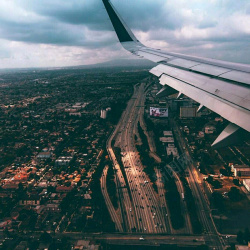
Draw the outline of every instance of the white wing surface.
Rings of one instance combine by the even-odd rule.
[[[124,48],[135,55],[152,61],[158,64],[150,72],[160,78],[160,82],[163,88],[160,92],[172,93],[171,89],[174,89],[200,103],[200,108],[206,107],[222,116],[231,123],[216,140],[214,145],[219,146],[223,146],[228,143],[229,139],[240,128],[250,132],[250,65],[240,64],[205,58],[191,56],[169,52],[165,52],[160,50],[147,47],[138,41],[122,19],[109,0],[103,0],[104,5],[110,18],[119,40]]]

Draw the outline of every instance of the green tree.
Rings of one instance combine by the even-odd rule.
[[[213,198],[214,204],[216,207],[217,208],[220,210],[224,210],[224,200],[222,195],[218,192],[213,192],[212,196]]]
[[[234,185],[239,186],[239,180],[237,179],[233,179],[233,181]]]
[[[243,244],[244,240],[244,235],[242,231],[239,231],[237,234],[237,242],[240,242],[238,243]]]
[[[45,232],[41,234],[40,239],[40,241],[44,242],[49,243],[52,241],[52,236],[51,238],[50,234],[45,231]]]
[[[210,174],[207,179],[207,182],[211,184],[213,182],[213,178]]]
[[[234,201],[238,201],[241,200],[242,196],[241,198],[240,190],[239,189],[235,187],[231,187],[230,191],[229,191],[228,195],[230,199],[230,200]]]
[[[19,192],[23,192],[24,190],[23,184],[20,182],[18,185],[18,190]]]
[[[214,180],[212,184],[215,189],[218,189],[222,187],[222,185],[220,181],[216,180],[215,181]]]
[[[248,228],[245,228],[244,234],[243,237],[246,243],[247,244],[250,240],[250,233]]]

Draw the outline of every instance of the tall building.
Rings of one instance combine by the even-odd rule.
[[[105,110],[101,110],[101,116],[99,116],[103,119],[106,119],[107,117],[107,111]]]

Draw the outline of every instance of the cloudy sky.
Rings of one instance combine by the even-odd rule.
[[[64,66],[93,64],[119,58],[132,58],[119,44],[101,0],[0,0],[0,68]],[[170,51],[243,63],[250,63],[250,0],[244,0],[121,0],[111,0],[117,9],[142,43],[149,46]]]

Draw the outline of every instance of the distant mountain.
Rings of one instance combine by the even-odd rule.
[[[36,67],[32,68],[12,68],[0,69],[0,74],[3,73],[23,72],[22,73],[33,71],[40,70],[53,70],[74,69],[87,69],[108,68],[130,68],[149,69],[155,66],[156,64],[150,61],[142,59],[115,59],[117,60],[113,60],[101,63],[88,65],[71,66],[57,67],[40,68]]]
[[[150,61],[142,59],[115,59],[117,60],[113,60],[101,63],[95,64],[78,66],[68,67],[66,68],[82,68],[86,69],[97,68],[101,68],[120,67],[132,67],[147,68],[151,68],[155,66],[156,64]]]

